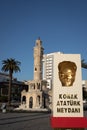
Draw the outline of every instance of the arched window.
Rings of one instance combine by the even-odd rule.
[[[32,108],[33,106],[33,97],[30,97],[29,100],[29,108]]]
[[[40,89],[40,83],[37,83],[37,89]]]
[[[37,71],[37,68],[35,66],[35,71]]]
[[[26,96],[23,96],[22,99],[22,103],[25,104],[26,104]]]

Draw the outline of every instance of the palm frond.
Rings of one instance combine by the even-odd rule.
[[[82,68],[83,68],[87,69],[87,62],[85,62],[84,58],[81,62],[81,64]]]

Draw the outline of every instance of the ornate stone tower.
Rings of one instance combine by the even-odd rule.
[[[36,109],[34,110],[39,109],[37,110],[41,109],[48,108],[47,102],[48,100],[47,91],[46,89],[47,85],[47,81],[42,79],[42,66],[43,52],[44,50],[42,46],[42,41],[39,39],[41,38],[37,39],[35,44],[34,51],[34,79],[32,80],[27,81],[27,83],[26,83],[28,86],[28,91],[22,91],[21,96],[21,104],[20,108],[23,109],[28,109],[32,110],[30,109]]]
[[[42,80],[42,64],[43,52],[44,48],[42,46],[42,42],[39,37],[37,41],[36,39],[36,43],[34,49],[34,80],[38,80],[36,81],[41,80]]]

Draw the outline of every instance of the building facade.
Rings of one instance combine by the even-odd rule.
[[[42,66],[43,52],[44,50],[42,46],[42,40],[41,42],[40,38],[37,40],[36,41],[34,49],[34,79],[26,82],[27,86],[28,84],[28,89],[27,93],[25,90],[22,91],[21,96],[21,104],[20,108],[23,109],[38,109],[45,108],[49,107],[47,105],[48,96],[47,91],[47,81],[42,79]]]
[[[15,78],[12,78],[12,86],[11,90],[12,88],[11,93],[11,100],[15,100],[18,101],[16,100],[20,101],[21,97],[21,92],[24,88],[27,92],[27,87],[29,86],[25,85],[25,83],[21,81],[19,81]],[[0,72],[0,101],[4,102],[3,101],[3,100],[6,101],[8,101],[8,95],[9,81],[9,74],[3,73]]]
[[[47,80],[47,88],[52,89],[53,79],[53,63],[54,57],[53,59],[54,55],[59,54],[59,55],[64,53],[58,52],[53,52],[55,53],[45,54],[43,56],[43,79],[46,80]]]

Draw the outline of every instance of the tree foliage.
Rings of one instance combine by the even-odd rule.
[[[21,62],[14,60],[16,59],[11,58],[9,59],[3,60],[2,63],[3,67],[2,65],[2,71],[7,72],[9,72],[9,83],[8,96],[8,105],[10,105],[11,99],[11,94],[12,82],[13,72],[17,72],[20,71],[20,67],[19,67],[21,63]]]
[[[81,61],[81,65],[83,69],[84,68],[87,69],[87,64],[84,59]]]

